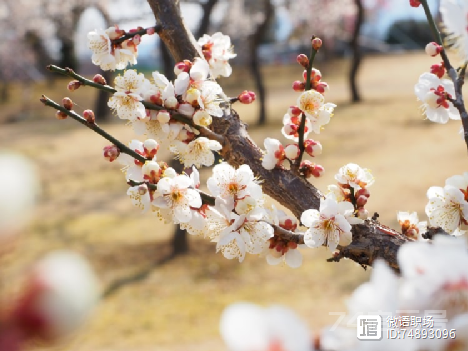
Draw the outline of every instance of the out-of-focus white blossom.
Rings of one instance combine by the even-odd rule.
[[[220,333],[229,351],[271,351],[275,350],[288,351],[309,351],[313,350],[312,341],[307,325],[291,310],[282,306],[272,306],[268,308],[263,308],[257,305],[249,303],[237,303],[229,306],[225,309],[221,317],[220,324]]]
[[[25,294],[29,297],[20,301],[14,315],[18,324],[27,323],[24,318],[33,317],[42,322],[37,324],[33,332],[39,336],[47,339],[61,337],[68,335],[84,322],[98,301],[99,295],[99,285],[97,279],[88,263],[82,257],[75,253],[66,251],[58,251],[50,254],[35,264]]]
[[[23,228],[28,222],[31,217],[39,189],[38,177],[34,166],[25,158],[16,154],[5,152],[0,152],[0,238],[4,235],[13,234]]]
[[[462,61],[466,61],[468,58],[468,33],[466,29],[468,26],[468,5],[465,1],[447,0],[441,0],[440,5],[440,12],[442,17],[443,25],[448,35],[447,38],[448,43],[452,45],[457,51]]]

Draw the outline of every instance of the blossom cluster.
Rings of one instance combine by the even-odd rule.
[[[324,125],[329,123],[336,105],[332,103],[325,103],[324,93],[329,89],[328,84],[320,80],[322,77],[320,70],[313,68],[310,69],[309,79],[310,89],[305,91],[308,72],[309,60],[306,55],[302,54],[297,57],[297,61],[302,67],[306,68],[303,73],[303,81],[295,81],[293,84],[293,91],[302,92],[298,97],[295,105],[290,106],[283,118],[283,124],[282,133],[285,138],[293,141],[293,143],[283,146],[279,140],[271,138],[266,138],[264,144],[266,151],[262,161],[263,167],[268,170],[274,169],[275,167],[288,169],[301,158],[301,146],[303,147],[305,153],[312,157],[319,156],[322,152],[322,146],[320,142],[308,138],[309,133],[313,132],[319,135]],[[320,177],[325,170],[322,166],[307,160],[301,161],[299,167],[301,174],[307,177],[313,176]],[[299,144],[300,136],[303,140],[303,146]],[[301,124],[305,125],[301,130]]]
[[[141,41],[141,36],[138,34],[132,35],[129,39],[121,40],[127,33],[117,26],[112,26],[105,30],[99,29],[88,33],[88,48],[93,52],[92,59],[93,64],[100,66],[104,70],[113,70],[126,68],[128,64],[133,65],[137,63],[138,47]],[[154,34],[154,27],[146,29],[145,34]],[[129,34],[144,30],[140,26],[139,28],[129,31]]]

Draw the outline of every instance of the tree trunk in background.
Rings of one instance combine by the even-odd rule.
[[[101,121],[107,121],[111,115],[109,108],[107,104],[110,98],[111,94],[103,90],[98,90],[96,99],[94,109],[96,120]],[[113,81],[113,73],[110,71],[103,71],[102,74],[108,84],[111,85],[113,84],[112,79]]]
[[[10,97],[10,84],[7,82],[5,81],[1,83],[0,88],[0,104],[8,102],[8,101]]]
[[[210,24],[210,20],[213,9],[216,4],[217,4],[218,0],[208,0],[207,2],[201,5],[203,14],[199,24],[195,39],[197,40],[202,36],[205,34],[208,34]]]
[[[255,33],[251,35],[249,44],[250,56],[249,66],[255,82],[257,95],[259,104],[259,112],[257,124],[263,126],[266,122],[266,90],[264,84],[263,77],[260,68],[260,64],[258,54],[258,48],[265,35],[274,12],[274,8],[270,0],[263,0],[264,4],[264,13],[265,15],[263,21],[259,25]]]
[[[74,40],[69,38],[61,38],[61,44],[60,55],[59,66],[62,67],[68,67],[72,69],[76,72],[78,71],[78,61],[76,57]]]
[[[352,37],[350,44],[352,52],[352,61],[350,70],[349,75],[349,82],[352,98],[352,102],[361,102],[361,97],[357,85],[357,75],[362,59],[362,53],[359,44],[359,40],[360,30],[364,21],[364,10],[362,0],[355,0],[355,4],[358,11],[353,32]]]

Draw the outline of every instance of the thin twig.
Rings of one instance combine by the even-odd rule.
[[[466,64],[462,68],[459,76],[451,64],[444,48],[441,52],[440,53],[444,63],[446,70],[454,85],[455,91],[455,99],[450,100],[453,104],[455,108],[459,111],[461,118],[463,128],[464,132],[464,139],[468,149],[468,113],[465,106],[463,97],[462,92],[462,87],[464,83],[464,76],[466,68]],[[438,29],[426,0],[421,0],[425,13],[427,19],[432,33],[435,38],[436,42],[443,47],[444,45],[440,32]]]
[[[298,144],[300,152],[295,164],[297,170],[299,169],[305,149],[304,140],[305,129],[306,117],[304,111],[301,116],[301,120],[298,132],[299,138]],[[310,53],[309,62],[307,69],[306,83],[305,88],[305,92],[311,89],[310,75],[317,50],[311,45],[311,49]],[[315,37],[313,35],[311,42]]]
[[[204,127],[194,124],[192,119],[185,115],[179,113],[174,110],[167,109],[166,107],[161,106],[145,101],[141,101],[145,108],[149,110],[164,110],[168,111],[173,119],[188,125],[195,129],[200,131],[200,135],[207,137],[209,139],[217,141],[224,146],[225,141],[224,137]],[[84,85],[90,86],[111,93],[117,92],[117,90],[108,85],[99,84],[80,75],[76,73],[70,68],[63,68],[53,65],[48,65],[47,68],[49,71],[57,73],[73,78],[77,80]]]
[[[58,104],[44,95],[43,94],[40,100],[44,105],[51,107],[62,112],[71,117],[85,126],[92,130],[106,139],[116,146],[117,146],[120,151],[133,157],[144,164],[147,160],[147,159],[140,155],[112,136],[105,131],[96,124],[87,122],[87,120],[72,110],[68,110],[64,107]]]
[[[141,35],[140,36],[147,34],[147,30],[151,28],[154,28],[156,34],[157,33],[162,29],[162,26],[158,24],[153,27],[145,28],[135,31],[126,33],[126,34],[121,37],[120,38],[111,40],[113,44],[119,44],[125,41],[126,40],[130,39],[137,35]]]

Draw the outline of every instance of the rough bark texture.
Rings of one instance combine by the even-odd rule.
[[[352,102],[357,102],[361,101],[361,98],[357,84],[357,75],[360,65],[362,61],[362,53],[360,49],[359,41],[359,37],[361,28],[364,21],[364,8],[361,0],[355,0],[355,4],[358,11],[357,15],[350,45],[352,52],[353,56],[349,76],[349,80],[350,88],[352,96]]]
[[[291,210],[296,217],[300,218],[302,212],[308,209],[319,209],[321,193],[311,184],[302,178],[289,171],[276,169],[267,172],[261,165],[261,151],[248,134],[245,125],[241,122],[237,113],[233,110],[220,118],[213,118],[212,130],[225,138],[225,142],[221,153],[224,159],[233,166],[248,164],[256,176],[263,181],[263,191],[270,196]],[[340,253],[332,259],[336,261],[344,257],[352,259],[364,266],[371,265],[377,257],[384,258],[395,270],[399,270],[396,258],[398,248],[404,243],[408,241],[404,236],[372,220],[368,220],[365,224],[353,226],[353,241],[351,245],[341,249]],[[197,48],[193,36],[183,23],[172,0],[148,0],[158,22],[162,27],[160,36],[166,44],[176,61],[187,59],[192,60],[197,56],[202,57]]]

